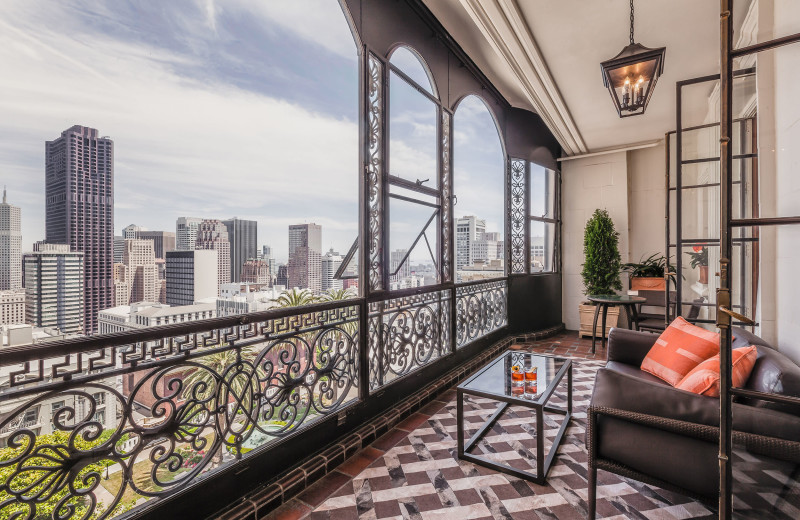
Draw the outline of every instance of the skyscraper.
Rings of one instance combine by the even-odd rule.
[[[321,280],[321,226],[313,223],[309,224],[289,225],[289,232],[288,288],[309,288],[314,294],[322,291]]]
[[[111,139],[99,136],[96,129],[76,125],[62,132],[59,138],[46,142],[46,242],[56,244],[68,244],[73,252],[83,252],[84,280],[84,332],[90,334],[96,332],[98,311],[113,306],[113,270],[114,144]]]
[[[158,275],[154,252],[153,241],[144,239],[126,239],[123,261],[125,268],[125,276],[130,288],[129,303],[136,302],[154,302],[158,300],[160,285],[158,281]]]
[[[197,250],[193,251],[166,251],[166,291],[165,300],[168,305],[190,305],[199,300],[212,297],[217,297],[219,293],[219,286],[217,281],[218,265],[218,257],[213,250]]]
[[[257,222],[252,220],[245,220],[234,217],[231,219],[223,221],[228,233],[228,239],[230,243],[230,259],[231,281],[236,282],[241,281],[242,267],[247,260],[255,259],[257,255]]]
[[[114,263],[122,263],[123,259],[125,240],[124,236],[120,235],[115,235],[113,239],[114,248],[113,259]]]
[[[85,300],[84,253],[72,251],[68,244],[50,244],[39,242],[34,245],[34,252],[26,254],[24,258],[25,267],[26,317],[27,322],[37,327],[56,327],[63,333],[82,333],[85,322],[84,302]]]
[[[0,206],[0,290],[10,290],[22,288],[22,263],[21,244],[22,240],[21,229],[21,212],[19,207],[7,203],[6,191],[4,187],[2,202]]]
[[[392,280],[398,282],[410,276],[411,272],[409,259],[406,259],[404,263],[400,267],[400,262],[405,258],[408,251],[407,249],[398,249],[390,253],[390,273]],[[397,271],[397,275],[391,274]]]
[[[269,269],[269,265],[267,261],[263,260],[250,259],[245,262],[242,269],[241,281],[242,283],[263,284],[270,284],[271,280],[271,273]]]
[[[131,224],[122,229],[123,239],[134,239],[139,238],[138,234],[143,231],[146,231],[146,228],[133,224]]]
[[[331,248],[321,259],[321,290],[323,291],[343,289],[343,280],[334,278],[334,276],[341,265],[343,260],[341,256]]]
[[[203,219],[194,217],[181,217],[176,220],[176,249],[181,251],[194,250],[197,236],[197,231]]]
[[[472,265],[476,259],[480,259],[482,252],[480,246],[476,247],[476,241],[481,239],[486,229],[485,220],[477,218],[476,216],[465,216],[456,220],[456,268],[457,270],[466,265]]]
[[[274,258],[271,246],[265,244],[262,248],[262,259],[268,262],[269,266],[269,270],[271,278],[271,283],[276,283],[277,269],[276,259]]]
[[[176,250],[176,235],[174,232],[162,231],[155,231],[141,230],[137,233],[135,238],[147,240],[151,240],[153,243],[155,258],[164,259],[165,252],[168,251]]]
[[[205,219],[200,224],[197,230],[197,236],[195,246],[195,250],[213,250],[217,251],[218,261],[218,287],[231,282],[230,259],[231,251],[230,244],[226,227],[220,220],[210,219]]]

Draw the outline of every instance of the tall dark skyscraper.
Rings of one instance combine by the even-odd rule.
[[[242,268],[245,262],[250,259],[255,259],[257,255],[257,221],[240,219],[236,217],[222,222],[227,228],[229,242],[231,245],[230,251],[231,273],[231,282],[241,282]]]
[[[289,225],[289,234],[288,288],[310,289],[315,294],[321,292],[322,288],[321,279],[321,226],[313,223],[307,224]]]
[[[113,267],[114,165],[113,140],[98,136],[98,130],[77,125],[62,132],[59,138],[46,142],[46,242],[69,245],[72,252],[84,252],[84,333],[91,334],[97,330],[97,316],[99,311],[113,306]]]

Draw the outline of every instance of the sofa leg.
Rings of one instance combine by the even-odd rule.
[[[596,488],[597,468],[590,462],[588,470],[588,519],[594,520],[596,516]]]

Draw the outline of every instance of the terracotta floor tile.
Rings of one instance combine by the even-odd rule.
[[[408,432],[403,430],[392,429],[372,443],[371,447],[381,450],[387,451],[407,437]]]
[[[426,422],[431,416],[420,413],[415,413],[413,414],[396,425],[396,429],[404,430],[409,432],[414,430],[418,427]]]
[[[338,471],[333,471],[325,476],[301,493],[296,498],[302,502],[312,507],[317,506],[351,480],[351,477]]]
[[[368,446],[347,460],[336,469],[347,475],[355,476],[370,465],[377,459],[384,454],[384,451],[377,449],[372,446]]]
[[[293,499],[267,515],[264,519],[271,520],[298,520],[305,517],[310,514],[312,510],[311,508],[295,499]]]

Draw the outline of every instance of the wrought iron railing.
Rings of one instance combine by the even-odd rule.
[[[505,326],[507,322],[507,279],[502,279],[488,282],[474,282],[456,287],[456,343],[458,349],[469,343]]]
[[[455,349],[506,325],[506,280],[473,284],[403,291],[388,299],[367,302],[361,298],[52,343],[5,349],[0,359],[0,429],[14,429],[0,449],[0,518],[111,518],[148,500],[164,497],[190,486],[218,470],[269,450],[271,446],[365,399],[372,392],[454,353]],[[38,415],[36,433],[25,424],[34,409]]]

